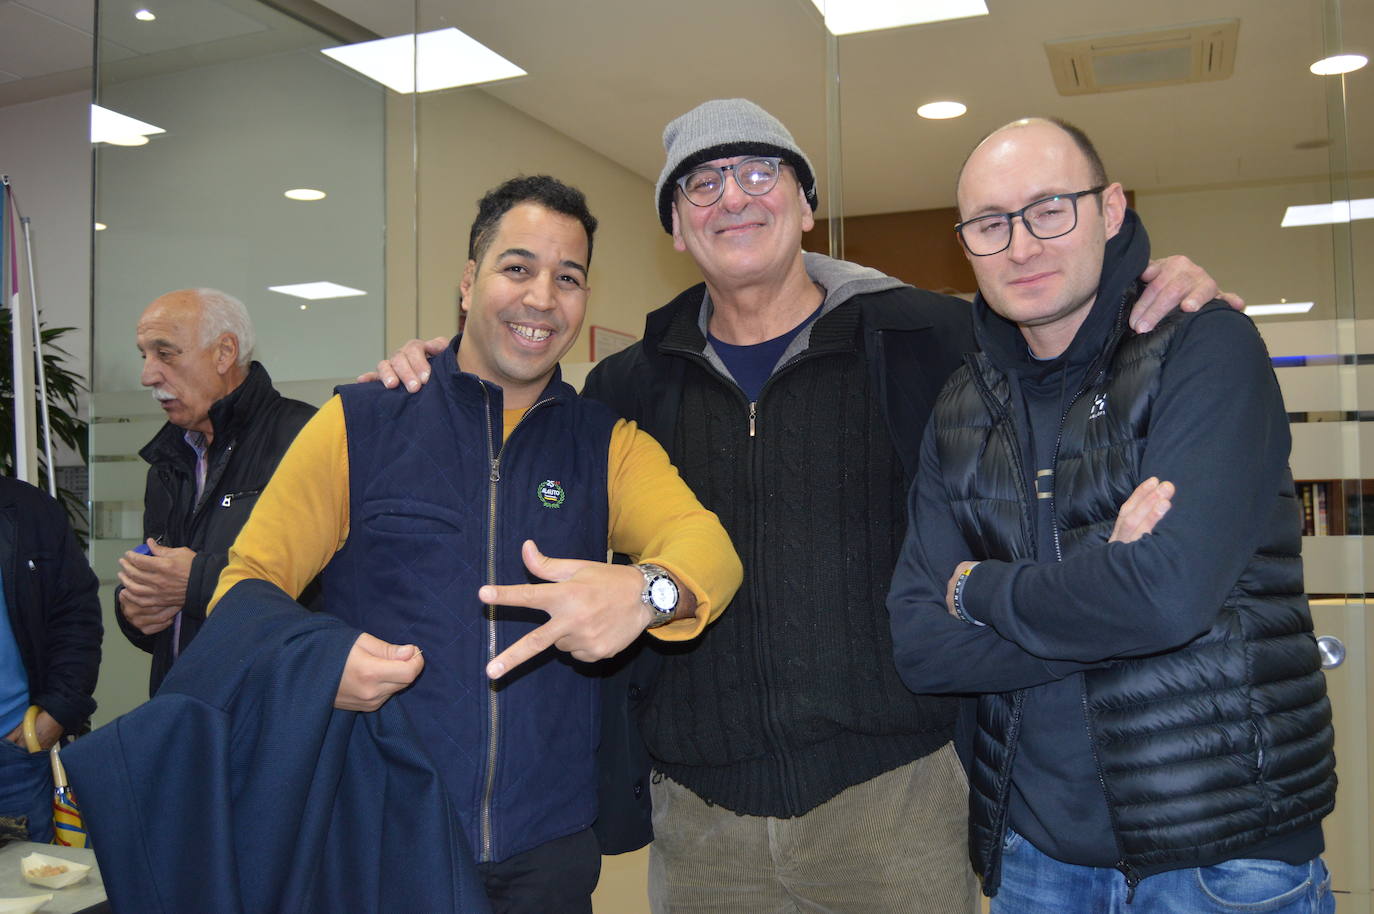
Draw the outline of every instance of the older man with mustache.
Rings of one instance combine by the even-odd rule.
[[[118,624],[133,644],[152,655],[150,694],[155,692],[176,658],[204,622],[206,605],[227,562],[227,551],[288,446],[315,411],[313,406],[280,396],[262,364],[252,360],[255,336],[245,305],[225,292],[203,288],[178,290],[162,295],[147,307],[137,325],[137,345],[144,363],[140,381],[160,404],[168,421],[139,453],[148,464],[143,531],[145,545],[122,556],[116,598]]]

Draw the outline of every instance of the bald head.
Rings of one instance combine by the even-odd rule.
[[[1053,126],[1064,132],[1084,157],[1092,173],[1092,186],[1106,185],[1108,181],[1104,164],[1098,152],[1089,137],[1077,126],[1058,118],[1027,117],[1019,119],[1000,127],[986,135],[978,142],[962,164],[956,180],[956,193],[969,159],[987,142],[1000,134],[1031,126]]]
[[[143,360],[141,383],[150,389],[171,423],[184,429],[198,431],[210,438],[214,435],[209,415],[210,407],[238,387],[248,375],[254,341],[251,323],[242,302],[214,289],[182,289],[162,295],[152,302],[141,315],[136,330],[137,346]]]

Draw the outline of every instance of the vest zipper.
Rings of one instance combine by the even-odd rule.
[[[1012,716],[1007,731],[1007,758],[997,775],[995,809],[998,821],[994,822],[987,874],[977,874],[987,879],[995,873],[996,877],[992,884],[993,889],[1000,885],[1000,873],[1006,829],[1008,825],[1011,775],[1022,716],[1026,690],[1017,690],[1012,696]]]
[[[1084,380],[1063,411],[1058,426],[1054,450],[1050,464],[1051,469],[1054,473],[1049,506],[1051,527],[1057,562],[1063,562],[1060,532],[1056,509],[1058,484],[1057,460],[1063,439],[1064,426],[1073,407],[1083,394],[1096,385],[1106,370],[1098,366],[1106,364],[1106,357],[1109,351],[1113,353],[1121,338],[1121,332],[1118,328],[1109,338],[1107,343],[1090,364],[1083,376]],[[1129,290],[1120,297],[1115,326],[1120,329],[1129,294]]]
[[[1111,825],[1113,838],[1120,861],[1114,866],[1124,875],[1128,889],[1125,903],[1130,904],[1141,877],[1126,861],[1120,838],[1120,831],[1116,813],[1107,784],[1093,731],[1086,690],[1086,677],[1081,677],[1081,699],[1085,732]],[[1051,491],[1049,508],[1056,562],[1063,562],[1062,546],[1057,511],[1057,499],[1058,485],[1057,462],[1063,439],[1065,423],[1074,406],[1083,395],[1097,384],[1104,371],[1098,366],[1103,364],[1106,348],[1115,349],[1115,342],[1120,339],[1119,334],[1097,356],[1084,375],[1084,381],[1064,409],[1059,421],[1054,449],[1050,465],[1054,481]],[[1118,307],[1117,325],[1119,325],[1127,301],[1124,293]]]
[[[974,386],[986,407],[996,419],[994,429],[1003,435],[1006,447],[1014,466],[1014,477],[1021,495],[1023,540],[1030,557],[1038,559],[1039,552],[1033,517],[1034,504],[1027,486],[1020,444],[1011,428],[1012,424],[1008,411],[988,386],[974,355],[968,355],[966,360]],[[1008,824],[1011,777],[1026,691],[1022,689],[1013,693],[1012,719],[1007,728],[1006,741],[1007,757],[997,774],[992,843],[989,854],[988,873],[982,874],[985,879],[995,875],[994,887],[1000,884],[1000,872],[1005,834]]]
[[[993,393],[979,369],[976,355],[967,355],[965,359],[974,385],[986,407],[997,419],[993,430],[1003,436],[1006,447],[1014,466],[1016,483],[1021,495],[1022,536],[1030,557],[1038,559],[1038,546],[1035,531],[1031,493],[1026,487],[1026,477],[1020,444],[1011,428],[1012,424],[1008,411]]]
[[[492,858],[492,831],[491,810],[497,762],[497,748],[500,730],[500,708],[497,681],[487,681],[489,720],[488,718],[486,769],[479,819],[481,846],[479,852],[480,862],[489,862]],[[498,491],[500,479],[500,464],[508,437],[497,449],[493,443],[495,439],[492,418],[492,403],[487,383],[479,381],[484,397],[488,461],[489,465],[487,543],[487,584],[497,585],[496,560],[497,538],[496,534]],[[483,605],[487,628],[487,661],[493,660],[498,652],[497,607],[493,605]],[[551,402],[556,398],[546,398],[529,407],[511,432],[511,436],[535,409]]]
[[[1126,861],[1120,839],[1116,811],[1112,804],[1091,724],[1086,689],[1086,678],[1082,682],[1081,697],[1086,735],[1111,825],[1113,838],[1119,859],[1115,867],[1125,878],[1128,889],[1126,903],[1131,903],[1135,889],[1142,877]]]
[[[756,435],[756,415],[757,401],[751,401],[749,404],[749,437],[753,439]]]

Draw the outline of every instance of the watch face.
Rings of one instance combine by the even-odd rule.
[[[675,608],[678,595],[676,585],[669,579],[665,577],[658,577],[651,583],[649,593],[651,601],[656,608],[664,610]]]

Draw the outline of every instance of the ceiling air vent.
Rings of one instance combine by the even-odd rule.
[[[1233,73],[1239,27],[1239,19],[1227,19],[1143,31],[1113,34],[1046,43],[1045,47],[1057,89],[1063,95],[1078,95],[1226,79]]]

